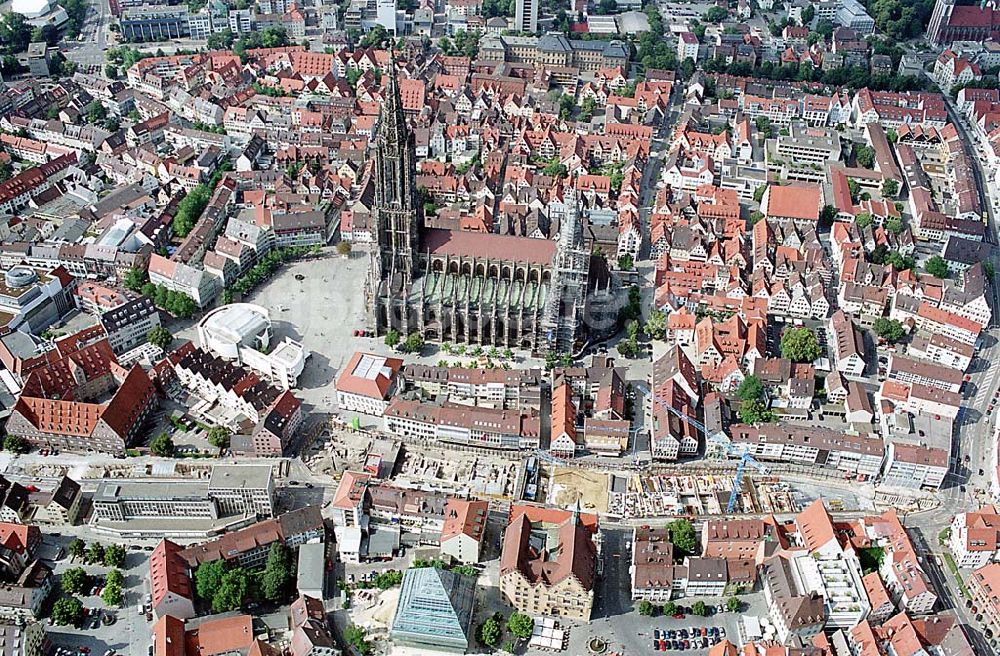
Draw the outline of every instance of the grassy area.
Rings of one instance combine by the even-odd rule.
[[[953,556],[950,553],[944,552],[943,557],[949,569],[957,581],[959,588],[964,597],[971,600],[971,595],[965,585],[960,573],[957,565],[954,560]]]

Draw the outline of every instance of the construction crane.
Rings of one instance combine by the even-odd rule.
[[[752,457],[747,446],[739,447],[733,444],[729,437],[722,431],[711,433],[704,424],[675,408],[652,393],[651,397],[653,401],[672,414],[683,420],[704,434],[707,442],[714,444],[724,456],[741,458],[738,465],[726,511],[727,515],[732,513],[739,495],[746,467],[749,464],[762,474],[768,474],[768,469]]]

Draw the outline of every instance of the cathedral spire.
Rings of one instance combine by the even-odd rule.
[[[390,57],[385,88],[383,96],[383,104],[380,112],[378,132],[378,143],[392,151],[392,156],[397,157],[401,156],[399,149],[404,145],[407,139],[407,129],[405,116],[402,104],[396,69],[396,62],[394,50],[390,49]]]

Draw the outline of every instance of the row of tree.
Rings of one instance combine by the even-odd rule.
[[[258,263],[232,284],[224,289],[222,297],[223,303],[230,303],[237,293],[244,295],[251,291],[260,284],[269,280],[283,263],[308,255],[319,253],[321,246],[297,246],[292,247],[273,249],[260,259]]]
[[[290,549],[279,542],[273,542],[270,547],[264,569],[251,570],[238,566],[231,566],[222,559],[205,562],[199,565],[195,572],[195,589],[197,597],[203,602],[209,604],[214,612],[219,613],[240,609],[251,599],[261,598],[270,602],[281,602],[289,597],[295,573],[295,566]]]

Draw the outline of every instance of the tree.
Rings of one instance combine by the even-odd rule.
[[[112,569],[108,574],[106,578],[106,583],[120,586],[124,586],[125,578],[120,569]]]
[[[768,407],[766,399],[749,399],[751,400],[741,401],[738,413],[741,422],[743,423],[756,425],[770,422],[774,420],[774,414]]]
[[[25,453],[28,449],[28,444],[22,437],[15,435],[8,434],[4,439],[3,444],[3,448],[7,451],[18,454]]]
[[[623,271],[630,271],[634,265],[634,261],[631,255],[625,254],[618,258],[618,268]]]
[[[891,344],[895,343],[902,339],[905,333],[903,326],[898,320],[879,317],[873,324],[873,329],[876,334]]]
[[[394,329],[390,329],[386,334],[384,338],[384,342],[386,346],[393,348],[397,346],[400,342],[400,336],[399,332]]]
[[[175,450],[175,445],[170,435],[164,432],[152,440],[150,444],[150,450],[154,455],[162,457],[172,457]]]
[[[755,125],[758,131],[758,132],[762,133],[765,137],[770,136],[771,130],[771,123],[770,119],[766,116],[759,116],[755,118]]]
[[[32,33],[32,41],[37,42],[42,41],[46,42],[48,46],[55,46],[59,43],[60,36],[58,28],[49,22],[41,27],[35,29]]]
[[[375,579],[375,584],[378,589],[385,590],[400,584],[402,582],[403,572],[396,570],[391,570],[379,573]]]
[[[556,159],[554,159],[545,165],[542,171],[544,175],[559,178],[563,178],[567,175],[568,171],[567,167]]]
[[[218,588],[212,596],[212,609],[217,613],[227,612],[241,607],[246,599],[249,589],[249,576],[244,569],[238,567],[224,572]]]
[[[817,341],[815,333],[811,329],[803,327],[786,330],[781,339],[780,347],[782,356],[795,362],[812,362],[820,356],[822,351]]]
[[[408,353],[418,353],[423,349],[424,343],[424,337],[419,333],[414,333],[408,334],[403,344],[403,350]]]
[[[480,626],[478,632],[478,639],[481,644],[493,648],[500,644],[502,637],[502,627],[496,614],[485,620]]]
[[[704,602],[699,600],[692,604],[691,612],[694,615],[703,617],[707,615],[707,608]]]
[[[70,625],[77,625],[83,612],[83,606],[78,598],[69,596],[63,596],[56,600],[53,605],[51,615],[54,623],[61,626]]]
[[[284,545],[276,542],[271,545],[263,574],[261,578],[261,591],[265,599],[274,602],[283,600],[287,596],[289,587],[293,576],[293,565],[291,561],[290,550]]]
[[[765,388],[762,382],[754,375],[748,375],[739,386],[736,393],[738,398],[742,401],[760,400],[765,398]]]
[[[564,120],[570,118],[576,105],[576,101],[574,97],[565,93],[559,99],[559,118]]]
[[[173,341],[173,336],[166,328],[161,325],[159,325],[150,330],[147,334],[147,341],[152,344],[166,351]]]
[[[30,42],[32,33],[32,29],[30,25],[22,14],[10,12],[3,15],[2,20],[0,20],[0,41],[7,46],[8,54],[12,55],[25,50]]]
[[[123,597],[122,586],[119,584],[113,584],[109,582],[104,586],[100,596],[103,602],[109,607],[120,606],[123,601]]]
[[[644,600],[640,602],[638,610],[639,614],[645,616],[652,616],[653,612],[653,606],[651,602]]]
[[[598,4],[599,13],[605,15],[611,14],[616,12],[618,8],[616,0],[601,0]]]
[[[584,98],[581,104],[581,110],[579,118],[582,121],[590,121],[593,117],[596,107],[596,102],[593,97],[589,96]]]
[[[643,328],[644,332],[652,339],[662,340],[666,338],[666,313],[654,309],[650,314]]]
[[[925,271],[929,274],[940,279],[944,279],[949,277],[949,268],[947,262],[941,256],[935,255],[927,260],[924,266]]]
[[[728,17],[728,11],[725,9],[717,5],[713,5],[704,13],[703,18],[704,22],[711,23],[720,23]]]
[[[207,561],[200,564],[195,571],[195,590],[198,597],[202,600],[207,601],[211,600],[215,592],[221,585],[222,579],[226,572],[225,560],[219,559],[220,560]]]
[[[528,615],[523,613],[515,612],[510,615],[507,621],[507,627],[510,632],[517,637],[523,639],[527,639],[531,637],[534,626],[534,619]]]
[[[988,261],[983,262],[983,269],[988,279],[993,280],[995,273],[995,268],[992,262]]]
[[[810,4],[803,8],[801,14],[802,24],[805,26],[811,23],[815,15],[815,7]]]
[[[208,432],[208,440],[211,445],[221,449],[229,448],[231,432],[225,426],[213,426]]]
[[[671,616],[677,613],[677,606],[675,602],[671,601],[667,601],[662,608],[663,614],[667,616]]]
[[[694,528],[691,522],[686,519],[681,518],[673,520],[669,524],[670,538],[671,542],[675,548],[688,555],[693,555],[697,554],[698,548],[698,543]]]
[[[147,280],[146,272],[138,267],[133,267],[128,270],[123,279],[123,283],[126,288],[132,291],[139,293]]]
[[[837,215],[837,209],[832,205],[825,205],[822,209],[820,215],[820,222],[826,225],[832,224]]]
[[[351,243],[346,241],[339,241],[336,246],[336,250],[337,254],[345,257],[351,254],[352,248]]]
[[[106,567],[119,568],[124,564],[126,554],[125,547],[120,544],[114,543],[107,546],[104,552],[103,562]]]
[[[858,182],[852,178],[848,178],[848,186],[850,195],[853,202],[857,202],[860,194],[860,186]]]
[[[80,567],[76,567],[64,571],[60,579],[60,585],[63,592],[74,594],[83,594],[90,586],[90,577],[84,569]]]
[[[754,190],[753,199],[755,203],[761,203],[763,196],[766,191],[767,187],[766,185],[761,185]],[[765,117],[757,117],[760,118],[767,118]]]
[[[899,191],[899,182],[890,178],[886,178],[883,183],[881,192],[884,198],[888,198],[895,197]]]
[[[68,552],[72,558],[79,558],[83,556],[86,549],[86,545],[84,541],[78,538],[74,538],[68,545]]]
[[[104,559],[104,546],[97,542],[92,542],[87,548],[85,559],[88,564],[102,563]]]
[[[343,636],[345,642],[352,647],[363,656],[368,656],[372,650],[371,644],[367,641],[367,633],[364,628],[351,623],[344,631]]]
[[[177,207],[177,212],[172,223],[173,230],[176,235],[183,238],[192,230],[207,206],[211,198],[211,190],[202,183],[190,191],[180,202]]]
[[[854,150],[856,160],[859,166],[870,169],[873,168],[875,159],[875,152],[872,147],[865,145],[855,145]]]
[[[737,597],[733,596],[728,599],[726,603],[726,609],[730,612],[738,612],[741,608],[741,602]]]
[[[97,123],[104,120],[107,116],[107,111],[101,102],[94,100],[85,107],[85,114],[89,123]]]
[[[884,225],[887,231],[895,235],[899,235],[903,232],[905,227],[901,217],[896,216],[892,216],[887,218]]]
[[[860,229],[864,229],[872,224],[873,220],[871,213],[865,212],[861,212],[855,216],[855,222],[856,226]]]

